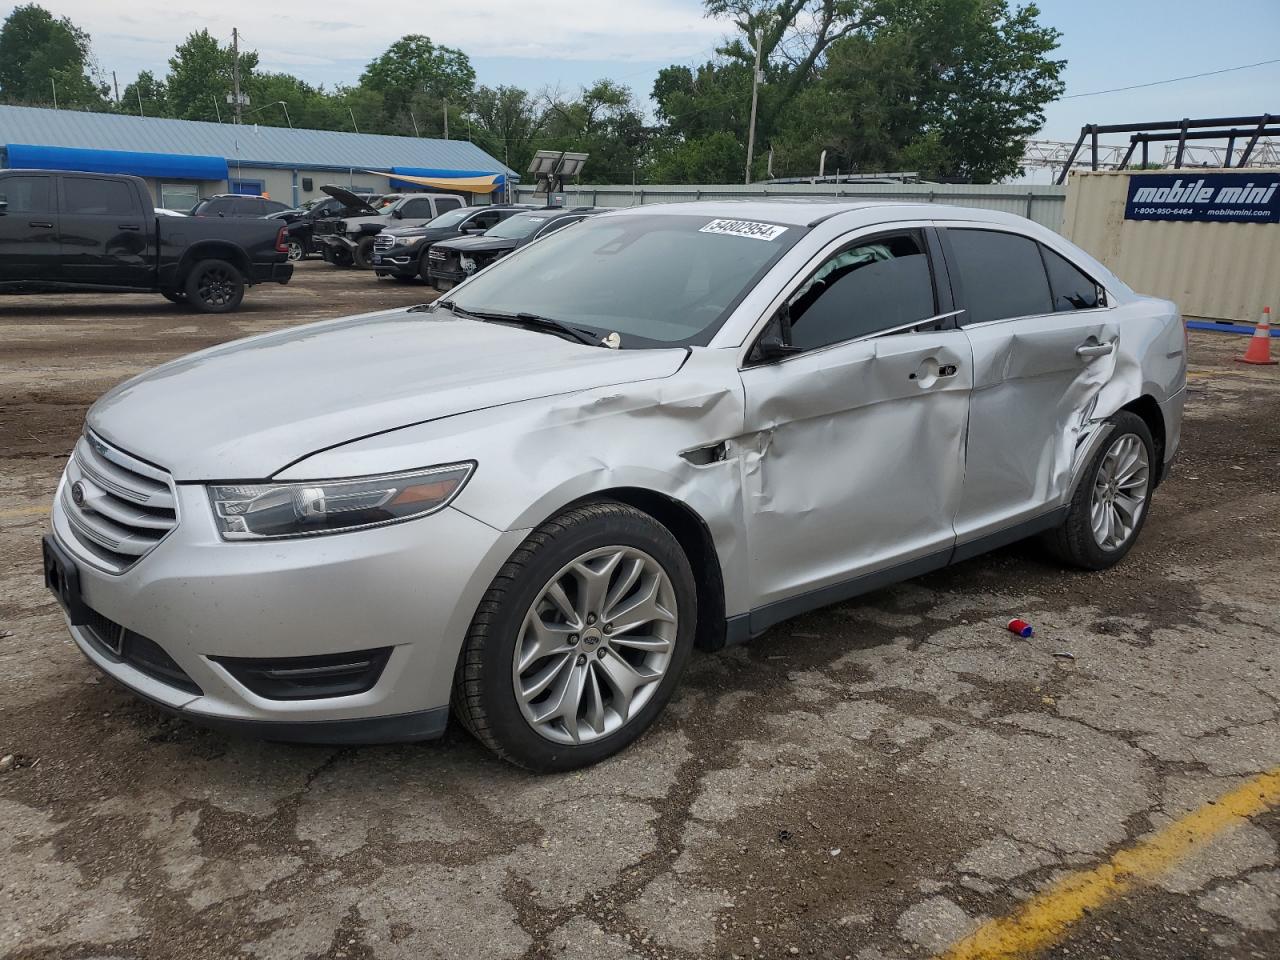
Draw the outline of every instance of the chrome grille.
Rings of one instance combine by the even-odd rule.
[[[374,250],[378,252],[384,252],[392,248],[395,244],[395,238],[385,234],[380,234],[375,238],[374,245]]]
[[[177,524],[176,497],[168,473],[112,447],[91,434],[85,434],[77,444],[65,472],[61,495],[61,505],[82,557],[113,572],[121,573],[155,547]]]
[[[429,249],[429,259],[436,261],[444,261],[448,259],[448,253],[444,250],[433,247]]]

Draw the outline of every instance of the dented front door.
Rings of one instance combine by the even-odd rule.
[[[958,330],[897,333],[838,345],[743,371],[747,431],[741,439],[752,606],[764,606],[911,560],[944,553],[954,544],[953,520],[962,488],[962,447],[972,375],[968,338]]]
[[[1101,388],[1112,378],[1119,349],[1120,332],[1113,309],[1058,312],[964,327],[972,347],[974,367],[963,496],[955,527],[962,542],[1032,519],[1058,505],[1068,495],[1080,432]]]

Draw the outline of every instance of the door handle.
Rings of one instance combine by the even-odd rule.
[[[139,225],[135,224],[118,224],[118,229],[122,231],[137,232],[141,229]]]
[[[1115,345],[1115,341],[1098,342],[1092,339],[1078,346],[1075,351],[1076,356],[1085,359],[1092,359],[1108,355],[1112,353]]]
[[[32,221],[28,223],[30,227],[41,228],[52,228],[53,226],[52,222]]]

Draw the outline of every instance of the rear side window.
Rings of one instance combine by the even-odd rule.
[[[1052,312],[1054,303],[1036,241],[1013,233],[950,228],[947,234],[963,297],[964,323],[971,324]]]
[[[1106,305],[1098,284],[1068,260],[1042,244],[1041,248],[1053,298],[1054,311],[1066,311],[1095,308]]]
[[[456,197],[441,197],[436,200],[436,210],[441,213],[450,210],[459,208],[463,205],[461,199]]]
[[[66,214],[93,215],[132,215],[137,212],[132,191],[126,182],[74,177],[64,177],[62,181],[64,202],[63,209]]]
[[[403,218],[410,219],[419,219],[432,217],[432,208],[430,199],[424,198],[420,199],[407,201],[400,209],[400,213]]]
[[[910,233],[871,238],[830,257],[801,287],[789,303],[792,345],[809,350],[926,320],[937,314],[929,262],[921,236]]]
[[[7,204],[7,212],[11,214],[22,213],[52,213],[49,178],[42,176],[15,176],[0,180],[0,200],[5,200]]]

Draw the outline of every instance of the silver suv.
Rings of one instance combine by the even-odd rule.
[[[1094,259],[1050,231],[1010,214],[922,204],[754,202],[648,206],[603,214],[534,242],[453,289],[433,306],[383,312],[257,336],[177,360],[114,388],[96,403],[56,494],[44,570],[86,658],[140,695],[200,722],[315,743],[414,740],[440,735],[451,711],[498,755],[538,771],[595,763],[633,741],[665,707],[695,644],[710,649],[745,641],[787,618],[1036,534],[1066,563],[1095,570],[1115,565],[1134,545],[1178,445],[1185,381],[1184,330],[1175,304],[1137,295]]]

